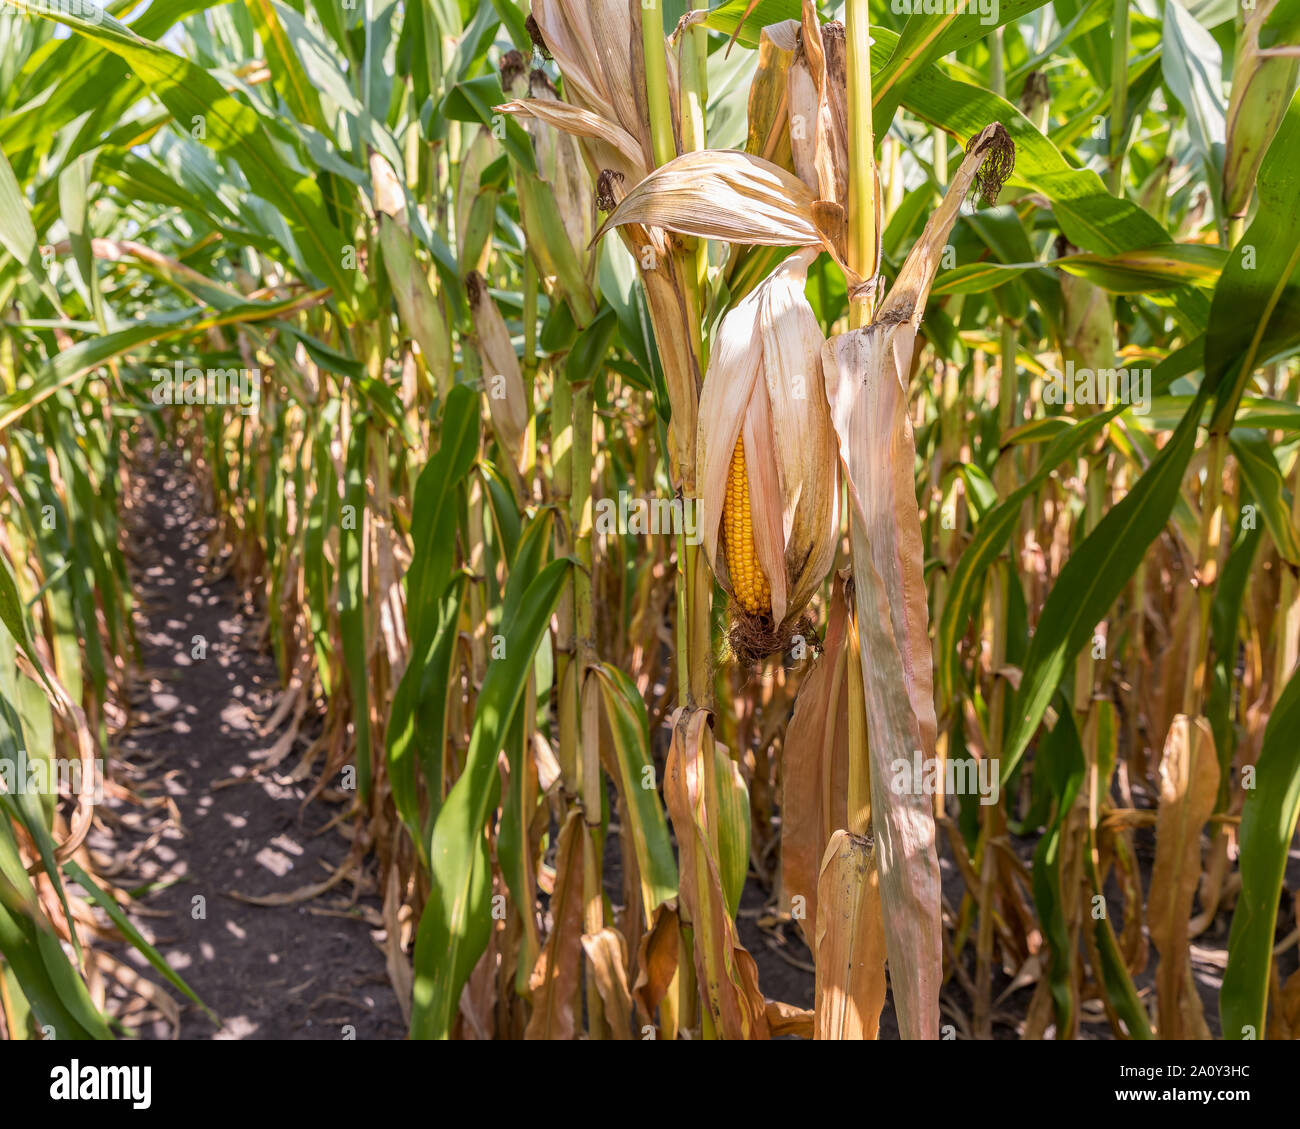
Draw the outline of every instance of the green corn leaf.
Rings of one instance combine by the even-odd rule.
[[[507,585],[522,589],[519,615],[505,627],[505,658],[491,661],[480,692],[465,767],[442,808],[433,829],[429,853],[432,888],[437,892],[426,906],[417,934],[415,954],[415,982],[411,1032],[413,1038],[448,1038],[464,984],[487,944],[492,921],[487,909],[490,878],[483,827],[500,787],[496,759],[532,671],[533,659],[568,574],[569,560],[554,560],[531,578],[515,570]]]
[[[1269,974],[1279,902],[1288,855],[1300,812],[1300,723],[1300,671],[1293,672],[1272,710],[1255,770],[1255,787],[1248,790],[1242,812],[1240,865],[1241,887],[1229,932],[1227,964],[1220,993],[1220,1016],[1225,1039],[1261,1038],[1265,1037]]]

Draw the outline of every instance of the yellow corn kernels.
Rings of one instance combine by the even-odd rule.
[[[727,565],[735,598],[742,608],[752,615],[765,615],[771,613],[771,593],[769,584],[758,561],[753,534],[749,488],[742,435],[737,439],[728,473],[726,502],[723,511],[723,534]]]

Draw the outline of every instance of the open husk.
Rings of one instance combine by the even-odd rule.
[[[807,248],[792,255],[724,317],[718,329],[701,398],[696,456],[702,496],[700,516],[704,548],[715,573],[728,592],[735,592],[738,563],[719,550],[719,538],[734,491],[728,492],[728,480],[738,443],[742,445],[753,553],[771,592],[767,610],[733,608],[733,617],[743,620],[732,639],[741,657],[753,659],[779,649],[833,563],[838,527],[838,491],[836,443],[820,373],[823,335],[804,293],[807,268],[818,251]]]

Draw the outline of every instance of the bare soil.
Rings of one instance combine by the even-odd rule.
[[[107,831],[95,831],[89,844],[119,889],[137,892],[133,921],[220,1020],[219,1027],[179,993],[168,989],[182,1006],[179,1032],[161,1018],[137,1030],[142,1038],[227,1039],[402,1038],[407,1031],[372,933],[378,902],[352,898],[353,884],[345,880],[317,898],[279,906],[251,905],[235,896],[287,895],[325,880],[348,856],[348,842],[329,824],[339,810],[319,801],[303,806],[310,781],[289,780],[293,756],[274,770],[259,772],[278,735],[261,731],[281,692],[273,660],[252,642],[258,637],[257,612],[244,604],[234,582],[203,558],[214,525],[191,478],[173,454],[163,452],[147,473],[134,480],[130,527],[141,665],[132,727],[120,736],[112,773],[146,802],[108,800]],[[158,981],[139,954],[124,945],[116,954]],[[206,657],[195,657],[199,639],[206,642]]]

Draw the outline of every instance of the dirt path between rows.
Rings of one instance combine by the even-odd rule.
[[[219,1027],[174,988],[167,991],[180,1004],[179,1035],[183,1039],[402,1038],[406,1031],[373,934],[378,903],[365,898],[353,904],[351,881],[300,904],[266,907],[239,901],[231,892],[257,897],[284,895],[322,881],[348,856],[348,843],[329,823],[340,809],[318,801],[303,807],[310,781],[290,781],[295,755],[275,769],[257,772],[278,735],[260,731],[281,690],[272,658],[254,647],[258,619],[231,581],[201,562],[214,522],[175,455],[165,452],[133,483],[129,520],[140,652],[132,725],[117,744],[113,775],[146,803],[107,799],[106,816],[88,841],[97,863],[116,887],[137,893],[134,922],[221,1021]],[[161,1017],[137,1028],[142,1038],[170,1038],[178,1031]],[[137,952],[123,946],[116,954],[151,980],[162,981]],[[206,641],[206,657],[195,657],[196,636]]]

